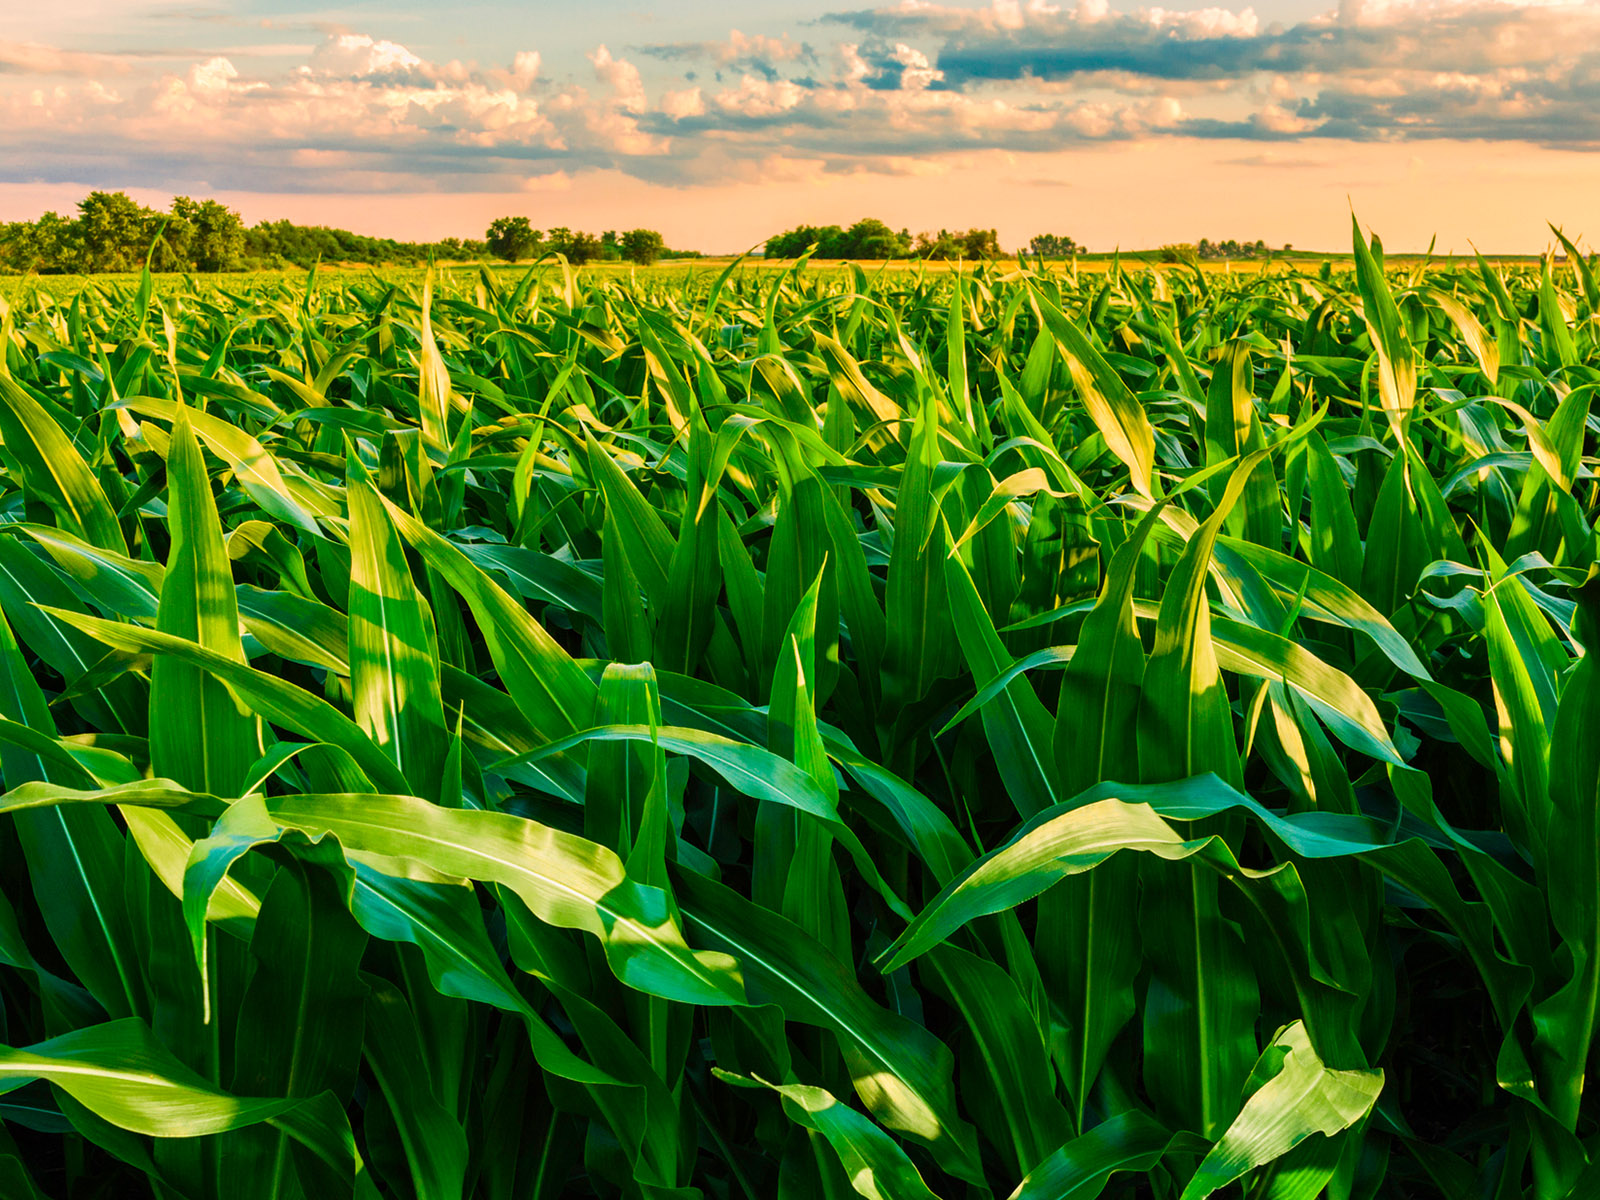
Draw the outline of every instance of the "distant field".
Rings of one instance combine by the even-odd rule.
[[[631,263],[592,263],[572,270],[590,279],[614,279],[637,275],[659,284],[675,284],[701,275],[709,280],[736,261],[734,255],[667,261],[643,268]],[[137,285],[139,274],[131,272],[94,275],[0,276],[0,295],[10,299],[39,291],[60,299],[71,298],[91,282],[110,287]],[[1298,253],[1264,259],[1208,260],[1199,264],[1205,274],[1317,272],[1325,261],[1337,270],[1351,268],[1350,253]],[[423,266],[322,265],[316,271],[317,286],[337,289],[376,277],[401,288],[420,284],[427,272]],[[304,288],[309,272],[297,269],[192,276],[223,291],[243,295],[276,285]],[[897,276],[922,272],[941,274],[972,266],[956,262],[813,260],[807,269],[815,273],[839,272],[857,265],[870,276],[882,272]],[[1077,258],[1077,268],[1084,273],[1104,273],[1116,265],[1132,270],[1188,271],[1183,265],[1160,262],[1160,251],[1085,254]],[[441,264],[435,271],[441,282],[452,279],[464,284],[485,268],[497,278],[515,280],[531,269],[558,275],[560,263],[546,261],[536,264],[480,263]],[[1398,253],[1388,256],[1390,266],[1410,268],[1425,262],[1441,267],[1463,264],[1468,259]],[[753,258],[743,261],[737,270],[764,273],[792,268],[796,261]],[[186,276],[174,273],[154,276],[157,295],[183,290]],[[1498,266],[1515,267],[1538,263],[1538,255],[1496,255],[1489,260]],[[1071,273],[1071,261],[1049,260],[1046,270]]]
[[[304,269],[293,269],[186,276],[180,273],[159,273],[154,276],[155,292],[161,294],[183,290],[186,278],[213,285],[221,291],[252,296],[278,285],[304,291],[310,273]],[[39,291],[61,298],[71,297],[91,283],[105,287],[136,286],[140,278],[139,272],[89,275],[0,276],[0,295],[15,297]],[[425,266],[322,265],[316,269],[316,287],[337,290],[377,278],[399,287],[419,286],[428,272]],[[665,262],[646,268],[617,263],[593,264],[573,269],[591,277],[617,277],[638,271],[664,281],[720,271],[731,259]],[[498,263],[443,264],[435,268],[437,278],[467,283],[486,267],[495,277],[514,282],[535,265]],[[560,274],[560,264],[547,262],[536,266],[541,272]]]

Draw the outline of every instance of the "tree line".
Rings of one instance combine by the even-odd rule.
[[[902,258],[973,259],[998,257],[1001,253],[996,230],[976,228],[963,231],[943,229],[913,235],[908,229],[896,230],[877,218],[865,218],[849,226],[804,224],[769,238],[764,247],[764,257],[781,259],[798,258],[810,251],[818,259],[847,259],[878,260]]]
[[[847,259],[878,260],[904,258],[944,260],[997,258],[1003,256],[996,229],[974,228],[963,230],[940,229],[913,234],[907,229],[896,230],[877,218],[864,218],[847,228],[837,225],[801,225],[766,240],[764,257],[781,259],[798,258],[814,248],[814,257],[821,259]],[[1033,236],[1025,248],[1027,254],[1044,258],[1068,258],[1087,251],[1072,236],[1046,233]]]
[[[1227,239],[1214,242],[1207,238],[1203,238],[1197,243],[1178,243],[1161,246],[1162,260],[1168,262],[1193,262],[1203,260],[1231,260],[1267,258],[1278,253],[1292,253],[1293,247],[1287,243],[1280,249],[1270,248],[1264,240],[1246,241]]]
[[[698,252],[669,250],[660,232],[644,228],[595,234],[562,226],[536,230],[527,216],[503,216],[491,222],[482,239],[449,237],[433,242],[407,242],[281,220],[247,226],[238,212],[217,200],[176,197],[164,212],[141,204],[122,192],[93,191],[80,201],[74,214],[47,212],[36,220],[0,223],[0,273],[107,273],[139,270],[147,261],[155,271],[210,272],[306,267],[318,261],[374,265],[417,265],[430,261],[476,261],[492,256],[514,264],[557,252],[573,263],[620,261],[649,265],[665,257],[700,257]],[[803,224],[766,240],[766,258],[795,259],[811,251],[819,259],[993,259],[1003,254],[995,228],[912,232],[866,217],[850,226]],[[1069,258],[1087,249],[1068,235],[1037,234],[1023,250],[1036,258]],[[1178,250],[1197,257],[1212,257],[1210,241]],[[1248,256],[1251,247],[1228,241],[1229,257]]]
[[[47,212],[36,220],[0,223],[0,271],[43,274],[124,272],[140,269],[148,261],[154,271],[211,272],[306,267],[317,261],[388,265],[416,265],[435,258],[452,262],[482,259],[487,251],[482,240],[449,238],[436,242],[404,242],[320,226],[305,226],[282,220],[246,226],[240,214],[217,200],[177,196],[165,212],[142,205],[123,192],[93,191],[78,203],[76,215]]]
[[[323,226],[300,225],[285,219],[247,226],[239,213],[217,200],[177,196],[165,212],[143,205],[123,192],[93,191],[78,203],[76,214],[47,212],[34,221],[0,222],[0,273],[107,273],[136,271],[148,262],[152,270],[170,272],[219,272],[307,267],[316,262],[415,266],[432,260],[464,262],[495,256],[514,263],[558,251],[571,262],[622,261],[649,264],[664,256],[698,256],[695,252],[669,251],[660,232],[647,229],[592,234],[563,227],[540,231],[524,216],[498,218],[480,239],[451,237],[432,242],[404,242]]]
[[[505,216],[492,221],[482,239],[449,237],[433,242],[406,242],[280,220],[246,226],[239,213],[218,201],[177,196],[165,212],[141,205],[123,192],[92,191],[78,203],[76,215],[47,212],[36,220],[0,223],[0,273],[96,273],[136,271],[148,261],[155,271],[214,272],[306,267],[317,261],[375,265],[417,265],[433,260],[464,262],[493,256],[514,264],[558,252],[572,264],[620,260],[648,266],[664,257],[700,257],[698,252],[669,250],[660,232],[644,228],[595,234],[562,226],[540,231],[527,216]],[[1003,254],[995,228],[912,232],[866,217],[849,226],[803,224],[767,239],[765,257],[791,260],[811,252],[818,259],[993,259]],[[1160,247],[1162,259],[1169,262],[1264,258],[1293,248],[1271,249],[1264,241],[1202,240]],[[1034,234],[1021,252],[1036,258],[1066,259],[1089,251],[1068,234]]]

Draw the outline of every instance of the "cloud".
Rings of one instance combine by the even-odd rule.
[[[1600,144],[1600,125],[1591,106],[1600,96],[1600,4],[1586,0],[1342,0],[1336,9],[1293,25],[1263,24],[1251,8],[1112,11],[1103,0],[1082,0],[1074,7],[1001,0],[979,10],[906,0],[892,7],[837,13],[828,18],[874,38],[936,43],[931,60],[945,87],[969,91],[1021,87],[1059,96],[1073,90],[1194,96],[1208,93],[1232,101],[1185,124],[1187,134],[1268,139],[1311,137],[1378,139],[1473,138],[1575,145]]]
[[[1269,152],[1238,156],[1222,160],[1217,164],[1223,166],[1257,168],[1276,170],[1295,169],[1310,169],[1324,165],[1317,160],[1309,158],[1288,158]]]
[[[697,89],[693,101],[655,110],[646,126],[679,145],[693,146],[713,139],[765,156],[803,157],[828,172],[868,170],[893,175],[915,160],[934,170],[940,156],[999,149],[1031,153],[1099,141],[1124,141],[1151,135],[1182,119],[1181,105],[1169,98],[1086,99],[1043,105],[997,96],[978,96],[929,86],[933,71],[912,53],[899,55],[904,76],[894,88],[881,86],[878,71],[857,46],[842,46],[840,70],[828,80],[807,83],[749,75],[714,92]],[[673,156],[673,170],[692,173],[695,164]]]
[[[0,74],[90,76],[126,72],[128,66],[114,57],[101,54],[67,51],[36,42],[0,40]]]
[[[538,55],[519,53],[505,70],[427,61],[400,44],[360,35],[334,34],[292,70],[263,76],[249,75],[227,56],[214,56],[113,92],[98,82],[0,89],[0,180],[59,180],[123,186],[211,187],[244,190],[452,190],[492,182],[514,186],[527,176],[570,166],[606,165],[644,149],[611,124],[624,104],[640,100],[640,94],[592,96],[582,88],[540,86]],[[627,87],[627,64],[608,59],[602,73]]]
[[[880,49],[868,64],[854,47],[842,48],[826,79],[787,79],[746,71],[723,85],[651,92],[636,65],[601,45],[589,55],[590,83],[546,80],[537,53],[520,51],[505,68],[430,61],[402,44],[352,32],[331,33],[305,60],[285,71],[260,73],[226,55],[213,55],[114,92],[98,81],[0,89],[0,180],[74,180],[99,184],[285,190],[464,190],[522,186],[528,179],[563,172],[613,170],[660,183],[693,184],[779,172],[877,171],[886,174],[939,169],[927,161],[949,151],[1005,146],[1040,150],[1067,138],[1130,137],[1146,126],[1141,114],[1150,104],[1075,104],[1044,108],[936,89],[938,71],[922,51],[903,43]]]
[[[330,36],[314,50],[307,68],[312,73],[352,79],[368,79],[379,78],[406,80],[418,73],[425,77],[424,61],[405,47],[392,41],[375,39],[367,35],[340,33]]]
[[[936,60],[949,79],[959,83],[1060,78],[1110,71],[1170,80],[1235,79],[1257,72],[1310,73],[1380,70],[1480,72],[1511,67],[1565,63],[1600,49],[1600,9],[1590,0],[1390,0],[1343,0],[1337,9],[1291,26],[1263,25],[1252,8],[1112,12],[1102,0],[1083,0],[1073,9],[1001,0],[984,10],[915,3],[832,15],[829,19],[881,37],[934,36],[943,40]]]
[[[1298,25],[1264,25],[1249,8],[1119,12],[1096,0],[1067,8],[1005,0],[975,10],[920,2],[836,16],[856,33],[821,50],[789,37],[733,34],[721,41],[648,46],[632,57],[597,45],[580,71],[550,68],[531,47],[515,51],[501,64],[435,60],[400,41],[338,29],[302,53],[267,56],[211,51],[180,62],[86,55],[34,43],[0,42],[0,181],[57,181],[188,190],[421,191],[516,190],[533,182],[603,172],[677,186],[756,178],[939,172],[963,156],[989,152],[1040,154],[1100,143],[1148,143],[1170,139],[1239,139],[1268,146],[1331,139],[1360,142],[1474,139],[1600,149],[1600,4],[1356,0]],[[711,67],[706,77],[663,79],[664,62]]]
[[[747,35],[734,28],[727,39],[706,41],[653,44],[639,47],[639,52],[658,59],[710,65],[720,70],[751,71],[775,80],[783,64],[815,61],[816,54],[808,44],[792,40],[787,33],[774,37],[766,35]]]

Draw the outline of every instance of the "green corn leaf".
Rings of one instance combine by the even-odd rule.
[[[425,1069],[416,1021],[399,990],[385,981],[370,981],[364,1020],[371,1035],[364,1042],[365,1057],[392,1112],[410,1170],[410,1182],[419,1200],[454,1200],[464,1194],[469,1152],[467,1134],[439,1099]]]
[[[560,927],[584,930],[600,940],[619,979],[643,991],[689,1003],[724,1005],[743,1003],[743,990],[733,963],[723,956],[687,950],[661,890],[629,881],[616,854],[578,837],[510,814],[439,808],[405,796],[307,796],[272,798],[265,803],[271,819],[282,827],[298,829],[313,837],[332,833],[347,849],[410,861],[442,874],[501,884],[517,893],[542,920]]]
[[[156,627],[161,635],[195,645],[219,658],[245,664],[230,560],[224,547],[220,523],[199,447],[182,412],[175,421],[168,465],[172,543],[160,595]],[[254,719],[219,678],[184,658],[158,654],[151,672],[151,754],[153,770],[195,790],[225,796],[237,795],[260,747]]]
[[[120,1016],[145,1012],[142,971],[132,945],[127,913],[121,897],[124,885],[124,844],[109,814],[97,806],[18,811],[13,819],[40,912],[63,960],[108,1014]],[[34,676],[29,672],[7,622],[0,615],[0,713],[39,739],[50,739],[56,728]],[[14,738],[0,743],[0,766],[9,799],[32,780],[65,787],[94,787],[97,783],[80,764]]]
[[[1580,1108],[1585,1071],[1600,1017],[1600,882],[1600,831],[1597,827],[1597,799],[1600,795],[1600,760],[1591,731],[1600,702],[1600,655],[1600,585],[1593,567],[1578,593],[1572,628],[1587,652],[1573,669],[1561,694],[1550,741],[1549,771],[1551,812],[1549,823],[1547,874],[1552,920],[1571,959],[1570,974],[1557,992],[1534,1007],[1535,1047],[1542,1091],[1553,1117],[1569,1130]]]
[[[1206,409],[1205,437],[1207,466],[1213,466],[1264,448],[1265,442],[1254,400],[1254,373],[1249,345],[1237,340],[1226,349],[1213,374]],[[1229,532],[1277,550],[1281,541],[1279,486],[1270,461],[1264,459],[1255,464],[1244,492],[1242,509],[1237,507],[1227,515]],[[1214,498],[1221,496],[1226,481],[1212,480],[1210,491]]]
[[[1169,1154],[1190,1154],[1207,1149],[1207,1143],[1190,1133],[1173,1134],[1138,1109],[1128,1109],[1062,1145],[1028,1174],[1008,1200],[1096,1200],[1114,1174],[1122,1172],[1150,1172]]]
[[[1416,353],[1406,332],[1381,264],[1382,247],[1375,235],[1370,247],[1352,213],[1352,224],[1357,281],[1361,293],[1366,324],[1377,355],[1379,392],[1383,412],[1400,443],[1404,445],[1416,394],[1417,374]]]
[[[48,614],[123,652],[167,655],[196,665],[225,683],[259,716],[314,741],[325,741],[346,751],[373,783],[403,793],[407,786],[390,759],[351,721],[330,704],[287,681],[256,670],[188,640],[62,610],[45,610]]]
[[[521,763],[534,763],[591,742],[622,741],[645,742],[671,752],[695,758],[745,794],[798,810],[822,822],[849,852],[866,881],[878,890],[894,911],[909,917],[909,911],[881,876],[865,846],[837,812],[837,800],[814,781],[804,770],[765,750],[704,731],[675,727],[604,726],[592,728],[495,766],[502,770]]]
[[[260,441],[241,428],[206,412],[183,408],[171,402],[138,396],[123,402],[128,411],[176,423],[181,414],[201,441],[231,468],[240,485],[263,511],[314,536],[322,536],[316,517],[334,515],[328,508],[307,506],[305,494],[292,490],[279,463]]]
[[[306,1099],[325,1094],[345,1095],[354,1085],[364,1032],[362,1014],[365,989],[358,977],[358,965],[366,938],[351,917],[332,877],[296,866],[280,870],[263,898],[250,941],[256,968],[239,1006],[232,1087],[235,1092]],[[280,1129],[239,1130],[229,1141],[229,1157],[242,1171],[237,1183],[242,1194],[272,1199],[288,1189],[294,1170],[288,1132]]]
[[[895,541],[889,564],[886,597],[887,630],[883,664],[883,700],[887,712],[897,714],[924,697],[935,681],[953,672],[957,648],[948,621],[944,590],[943,551],[928,544],[941,516],[933,496],[933,475],[938,463],[938,417],[935,405],[925,405],[918,415],[898,494]]]
[[[357,921],[372,937],[415,945],[422,956],[429,981],[440,996],[486,1004],[521,1019],[537,1064],[553,1075],[580,1083],[613,1084],[616,1079],[574,1054],[514,985],[483,926],[483,916],[470,889],[457,884],[399,877],[379,868],[380,857],[355,855],[351,910]]]
[[[984,727],[1009,796],[1021,816],[1027,817],[1056,801],[1053,785],[1052,726],[1050,715],[1025,678],[1012,680],[982,705]],[[985,689],[1013,665],[961,559],[951,556],[945,562],[946,592],[959,642],[974,677]]]
[[[669,599],[669,583],[676,546],[666,526],[611,456],[591,435],[587,434],[588,464],[606,499],[608,519],[614,519],[620,543],[652,606],[659,612]]]
[[[1028,1173],[1071,1134],[1071,1120],[1055,1096],[1047,1051],[1018,986],[1003,967],[948,944],[932,951],[925,962],[954,1001],[976,1042],[1012,1143],[1008,1148],[1020,1174]]]
[[[739,897],[727,888],[689,872],[675,873],[678,896],[691,932],[732,956],[738,963],[751,1001],[778,1005],[789,1020],[829,1029],[841,1038],[858,1095],[881,1124],[927,1145],[945,1170],[969,1181],[981,1177],[972,1130],[955,1112],[949,1051],[922,1027],[875,1004],[843,965],[789,922]]]
[[[364,1168],[341,1110],[327,1093],[306,1099],[239,1097],[216,1088],[185,1067],[155,1040],[145,1023],[129,1018],[75,1030],[25,1049],[0,1048],[0,1087],[11,1090],[32,1079],[43,1079],[55,1084],[107,1122],[136,1133],[165,1138],[191,1138],[268,1123],[294,1139],[357,1185],[364,1178]]]
[[[629,872],[655,886],[665,886],[666,760],[664,750],[654,743],[600,743],[591,750],[584,804],[584,836],[603,845],[615,847],[632,864],[637,846],[639,870]],[[614,663],[607,666],[600,683],[595,719],[603,722],[657,728],[661,721],[660,699],[654,669],[648,664],[630,666]]]
[[[872,1200],[937,1200],[912,1162],[892,1139],[863,1115],[841,1103],[824,1089],[798,1084],[778,1085],[717,1070],[716,1077],[737,1087],[767,1087],[781,1096],[785,1115],[802,1127],[822,1135],[834,1150],[855,1192]]]
[[[1574,366],[1578,361],[1578,351],[1554,285],[1552,255],[1544,258],[1538,298],[1539,325],[1543,334],[1546,363],[1555,368]]]
[[[882,955],[889,972],[943,941],[975,917],[1003,911],[1037,895],[1056,880],[1091,870],[1124,848],[1179,862],[1199,853],[1202,862],[1217,862],[1226,875],[1242,871],[1217,835],[1187,841],[1167,822],[1202,820],[1239,810],[1281,840],[1293,854],[1309,859],[1361,857],[1430,904],[1461,938],[1501,1014],[1509,1015],[1525,1000],[1529,972],[1500,956],[1485,906],[1464,901],[1436,855],[1417,839],[1390,842],[1369,818],[1317,813],[1280,817],[1211,775],[1179,782],[1147,785],[1103,784],[1023,825],[1005,845],[979,859],[949,883]]]
[[[1311,505],[1311,535],[1309,545],[1309,560],[1319,570],[1351,588],[1359,586],[1362,573],[1362,546],[1344,475],[1323,439],[1313,433],[1307,443]]]
[[[666,603],[661,607],[661,655],[665,668],[691,673],[698,665],[718,625],[716,599],[723,586],[716,531],[717,511],[711,504],[718,482],[710,458],[712,434],[699,422],[690,434],[689,466],[684,513],[668,570]]]
[[[1251,1170],[1282,1157],[1309,1136],[1334,1136],[1368,1115],[1385,1084],[1382,1070],[1343,1071],[1329,1069],[1318,1057],[1299,1022],[1282,1029],[1264,1053],[1255,1073],[1259,1086],[1183,1190],[1180,1200],[1202,1200]]]
[[[450,445],[448,422],[452,404],[451,380],[434,336],[433,317],[433,274],[431,266],[424,283],[420,307],[421,326],[419,336],[418,363],[419,378],[418,403],[424,437],[437,448],[442,449]]]
[[[437,794],[445,753],[445,735],[436,640],[431,612],[414,582],[403,549],[376,490],[363,479],[349,485],[351,569],[348,610],[349,662],[355,720],[408,780],[413,793],[453,804],[454,800]]]
[[[1099,350],[1053,301],[1038,293],[1037,300],[1045,324],[1067,362],[1081,398],[1110,450],[1128,467],[1133,487],[1145,497],[1154,495],[1154,432],[1143,406]]]
[[[535,729],[547,737],[558,737],[587,725],[594,706],[595,688],[553,638],[526,610],[444,538],[385,499],[384,508],[401,535],[443,579],[464,598],[477,619],[491,655],[513,699]]]
[[[50,508],[63,530],[103,549],[125,554],[128,549],[114,511],[100,484],[63,430],[38,401],[8,376],[0,377],[0,442],[4,445],[6,457],[16,466],[23,487]]]
[[[769,903],[837,953],[849,956],[849,924],[842,883],[832,856],[833,835],[828,825],[785,806],[766,804],[757,814],[756,844],[752,851],[756,869],[782,885],[773,889],[778,903]],[[791,617],[773,677],[772,697],[768,707],[768,746],[774,753],[793,762],[821,791],[827,803],[837,810],[839,791],[816,720],[817,612],[826,570],[825,564]],[[764,899],[765,887],[756,889],[756,897]]]
[[[1134,735],[1146,657],[1135,627],[1132,594],[1135,572],[1143,548],[1161,512],[1158,505],[1114,554],[1100,596],[1085,622],[1074,658],[1063,681],[1053,742],[1064,794],[1075,794],[1105,778],[1134,773],[1138,760],[1138,743]]]
[[[1167,585],[1157,622],[1155,646],[1145,670],[1139,714],[1140,775],[1148,781],[1185,777],[1211,769],[1230,781],[1239,781],[1240,769],[1228,700],[1221,682],[1210,635],[1210,615],[1205,593],[1209,558],[1226,516],[1245,491],[1257,465],[1266,459],[1267,451],[1259,450],[1243,459],[1233,473],[1213,515],[1195,532]]]
[[[166,571],[161,564],[137,560],[97,547],[52,527],[18,523],[10,528],[25,534],[45,549],[58,568],[73,580],[79,592],[98,606],[124,616],[139,618],[155,618]]]

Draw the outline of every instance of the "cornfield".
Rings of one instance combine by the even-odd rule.
[[[754,1200],[767,1197],[1269,1200],[1600,1196],[1600,1110],[1584,1085],[1600,1011],[1600,679],[1593,396],[1600,381],[1600,283],[1578,251],[1509,273],[1484,262],[1391,269],[1357,227],[1353,272],[1068,271],[1022,261],[942,273],[737,269],[667,282],[542,265],[523,274],[208,285],[94,284],[60,301],[41,280],[0,314],[0,810],[0,1193],[10,1197]]]

